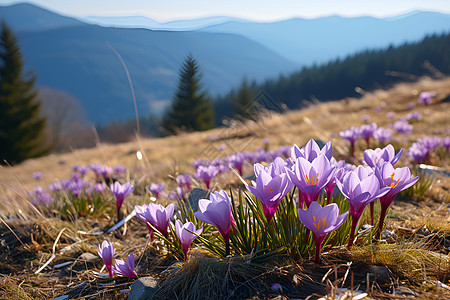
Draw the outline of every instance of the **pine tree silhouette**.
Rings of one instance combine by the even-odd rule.
[[[179,74],[179,81],[178,88],[175,94],[171,107],[163,119],[162,126],[167,134],[175,134],[178,130],[189,131],[200,131],[213,128],[214,122],[214,114],[212,104],[202,89],[200,81],[201,79],[198,64],[191,54],[185,60]]]
[[[16,38],[5,22],[2,22],[2,29],[0,39],[0,164],[16,164],[28,158],[36,157],[47,153],[49,149],[42,146],[45,142],[44,132],[46,123],[45,119],[40,116],[40,102],[37,101],[37,93],[34,89],[36,78],[30,73],[23,77],[23,62],[21,53]]]

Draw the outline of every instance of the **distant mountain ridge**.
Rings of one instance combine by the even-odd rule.
[[[0,14],[17,34],[26,65],[26,69],[33,69],[38,76],[38,85],[64,91],[78,99],[89,114],[89,119],[95,123],[103,124],[116,120],[130,119],[135,115],[128,82],[123,68],[114,51],[118,52],[128,67],[136,94],[140,114],[145,116],[151,113],[158,116],[170,102],[178,82],[178,71],[185,57],[191,53],[198,61],[203,77],[204,88],[213,95],[226,92],[241,81],[244,76],[258,80],[295,70],[294,64],[258,43],[239,35],[232,34],[189,31],[163,31],[159,30],[114,28],[85,24],[73,19],[62,17],[37,7],[23,4],[9,7],[0,7]],[[32,27],[21,24],[11,18],[31,21]],[[22,7],[23,13],[9,13],[19,11]]]
[[[152,29],[175,30],[197,30],[210,32],[239,34],[258,42],[288,59],[302,65],[311,65],[315,63],[322,63],[337,57],[344,57],[349,54],[369,48],[378,49],[393,45],[399,45],[403,43],[419,41],[427,35],[435,33],[441,33],[450,31],[450,14],[417,10],[393,17],[379,18],[366,16],[356,17],[344,17],[336,15],[311,19],[301,18],[294,18],[272,22],[258,22],[228,17],[213,17],[160,23],[147,17],[89,17],[85,19],[104,26],[124,26],[128,28],[136,27]]]
[[[178,81],[178,70],[185,57],[191,53],[198,61],[203,77],[204,86],[213,96],[224,93],[237,86],[245,76],[250,80],[262,81],[295,71],[314,62],[322,62],[369,48],[379,48],[409,40],[420,40],[424,34],[450,30],[450,15],[430,12],[417,12],[397,18],[379,19],[367,17],[349,18],[334,16],[316,19],[294,19],[269,23],[259,23],[225,17],[218,17],[193,20],[184,20],[162,23],[157,30],[109,27],[88,24],[80,20],[60,15],[30,4],[18,4],[10,6],[0,6],[0,19],[5,20],[18,36],[27,69],[33,69],[38,76],[38,85],[62,90],[77,98],[89,114],[89,119],[95,123],[104,124],[112,121],[132,118],[134,114],[128,82],[118,57],[114,54],[115,50],[121,55],[128,67],[137,96],[139,113],[159,115],[170,102]],[[162,30],[161,26],[181,29],[177,30]],[[365,30],[363,35],[355,33],[356,29]]]
[[[143,16],[89,16],[83,18],[86,22],[102,26],[130,28],[143,28],[160,30],[181,31],[187,31],[203,29],[210,26],[231,22],[250,22],[242,19],[224,16],[218,16],[201,18],[195,19],[177,20],[165,22],[160,22],[156,21],[151,18]]]

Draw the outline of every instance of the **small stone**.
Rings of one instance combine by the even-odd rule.
[[[92,254],[92,253],[87,252],[85,253],[84,253],[80,255],[80,259],[87,261],[90,261],[99,259],[100,257],[97,255]]]
[[[144,300],[151,299],[156,291],[157,290],[158,282],[154,277],[142,277],[135,281],[134,281],[130,288],[131,290],[129,294],[127,299],[130,300]]]
[[[393,294],[394,296],[411,297],[416,297],[418,294],[410,289],[406,287],[402,286],[401,286],[397,288],[394,288]]]
[[[370,273],[373,277],[373,279],[379,283],[388,283],[390,278],[389,270],[384,266],[371,266],[370,269]]]

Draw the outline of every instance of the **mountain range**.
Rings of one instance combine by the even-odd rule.
[[[251,80],[261,81],[298,70],[305,66],[330,60],[368,48],[379,48],[423,38],[428,33],[450,31],[450,15],[432,12],[416,12],[396,18],[377,19],[368,17],[346,18],[336,16],[314,19],[294,19],[269,23],[261,23],[225,17],[218,17],[194,20],[183,20],[165,23],[151,22],[144,18],[108,19],[112,24],[95,25],[93,16],[88,21],[60,15],[30,4],[17,4],[10,6],[0,6],[0,19],[5,20],[17,35],[28,71],[32,69],[38,76],[38,85],[64,91],[78,99],[87,112],[90,120],[95,123],[101,124],[133,117],[134,113],[129,84],[121,59],[128,69],[135,90],[139,113],[159,115],[169,103],[178,83],[178,71],[186,56],[191,53],[197,60],[202,74],[204,87],[212,95],[219,95],[238,85],[245,76]]]

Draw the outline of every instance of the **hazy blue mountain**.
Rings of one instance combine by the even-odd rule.
[[[177,20],[165,22],[159,22],[144,16],[91,16],[83,18],[87,23],[90,23],[103,26],[129,28],[142,28],[177,31],[196,30],[215,25],[233,21],[238,22],[246,22],[245,20],[231,17],[221,16],[208,17],[193,19],[181,20]]]
[[[31,32],[18,32],[19,44],[21,45],[27,69],[33,69],[38,76],[38,84],[65,91],[79,99],[87,111],[91,120],[100,123],[134,117],[134,112],[127,77],[119,60],[108,45],[114,47],[123,58],[128,67],[136,93],[140,113],[144,115],[151,113],[158,114],[171,98],[178,83],[178,71],[187,54],[192,53],[199,63],[205,88],[214,95],[228,91],[232,87],[237,86],[244,76],[257,80],[261,80],[295,69],[293,64],[272,51],[257,43],[239,35],[217,33],[154,31],[146,29],[131,29],[109,28],[92,25],[76,26]]]
[[[364,49],[379,48],[391,45],[397,45],[407,42],[418,41],[428,34],[435,33],[441,33],[450,31],[450,14],[431,12],[416,11],[401,16],[390,18],[357,17],[349,18],[337,16],[332,16],[313,19],[296,18],[283,21],[268,23],[240,22],[234,21],[210,26],[202,30],[209,32],[222,32],[240,34],[262,44],[287,58],[300,64],[310,65],[314,63],[322,63],[326,61],[351,54]]]
[[[84,23],[73,18],[62,16],[31,4],[24,3],[22,4],[17,4],[9,6],[0,6],[0,19],[5,21],[16,31],[35,31],[83,25]]]

